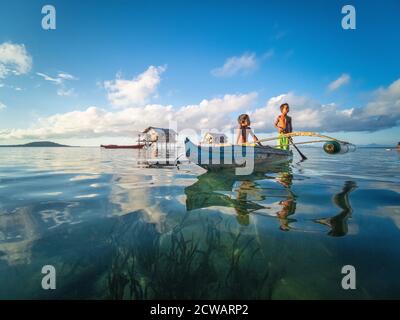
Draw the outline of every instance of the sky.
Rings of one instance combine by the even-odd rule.
[[[320,132],[358,144],[378,143],[392,145],[400,141],[400,2],[396,0],[366,1],[178,1],[137,1],[103,0],[69,1],[2,0],[0,6],[0,145],[46,140],[75,145],[97,145],[107,143],[133,143],[139,132],[149,126],[175,127],[180,134],[192,130],[199,134],[209,131],[229,132],[236,127],[238,114],[249,113],[252,122],[251,126],[261,138],[275,131],[273,124],[282,102],[289,102],[295,130]],[[42,29],[42,6],[52,4],[56,11],[56,29],[48,30]],[[355,6],[356,29],[342,29],[342,7],[348,4]]]

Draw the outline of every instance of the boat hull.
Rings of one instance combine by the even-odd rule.
[[[145,146],[143,145],[101,145],[102,148],[109,149],[141,149]]]
[[[196,145],[187,138],[185,139],[185,147],[186,157],[192,162],[207,170],[215,170],[239,168],[248,166],[253,167],[255,171],[264,169],[269,167],[272,165],[283,163],[292,160],[293,156],[292,152],[267,146],[250,146],[232,145],[210,146],[204,146]]]

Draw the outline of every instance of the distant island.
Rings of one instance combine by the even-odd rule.
[[[71,147],[71,146],[59,144],[54,142],[48,141],[39,141],[37,142],[32,142],[24,144],[16,145],[0,145],[0,147]]]
[[[396,145],[385,145],[373,143],[369,144],[363,145],[360,145],[356,147],[363,148],[391,148],[391,149],[396,148]]]

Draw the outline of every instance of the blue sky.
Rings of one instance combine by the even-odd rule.
[[[392,144],[400,140],[400,81],[400,57],[399,21],[400,3],[396,1],[279,1],[21,1],[5,1],[1,2],[0,19],[0,62],[9,72],[0,73],[0,143],[22,142],[43,139],[85,145],[133,140],[135,130],[141,130],[147,125],[168,125],[167,119],[176,120],[179,128],[228,130],[236,125],[235,119],[241,112],[250,112],[254,129],[260,133],[269,133],[280,102],[290,101],[295,129],[326,132],[359,143],[381,143]],[[41,7],[50,3],[56,8],[57,30],[42,30],[41,25]],[[356,30],[343,30],[341,26],[341,7],[351,3],[356,9]],[[22,57],[13,59],[7,52],[16,52]]]

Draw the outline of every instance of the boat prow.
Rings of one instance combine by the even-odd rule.
[[[292,152],[268,146],[256,146],[234,145],[228,145],[224,144],[220,145],[195,145],[189,138],[185,138],[185,149],[186,157],[192,162],[207,170],[216,170],[238,168],[253,168],[253,171],[261,170],[269,167],[272,165],[278,164],[292,160],[293,156]]]

